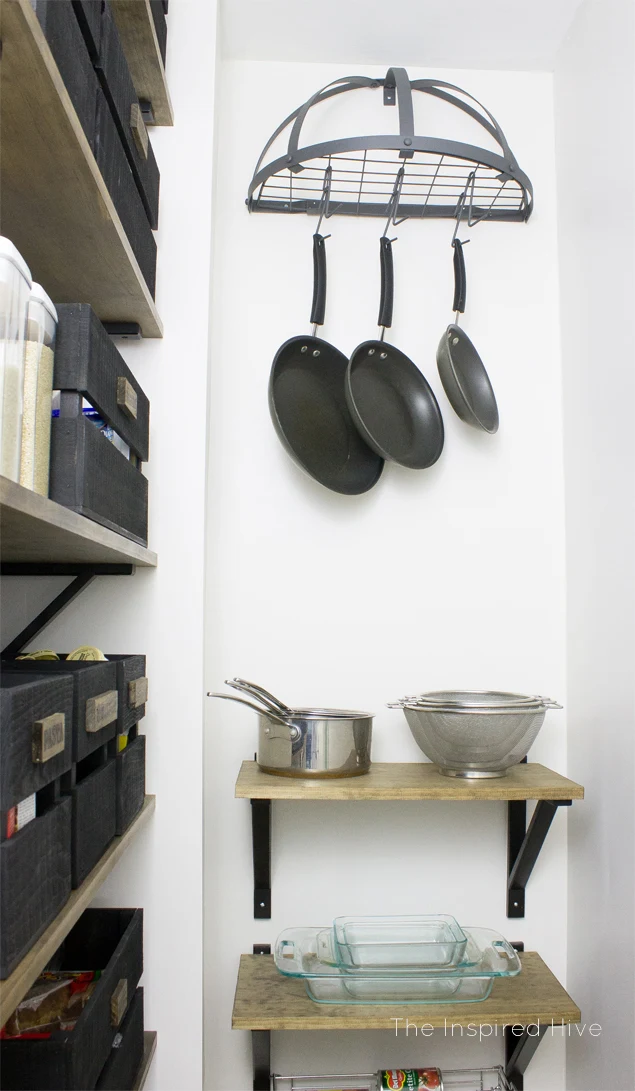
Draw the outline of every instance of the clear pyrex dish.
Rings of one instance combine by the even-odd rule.
[[[423,969],[457,965],[463,958],[468,939],[454,917],[442,914],[434,915],[343,917],[336,918],[333,923],[333,932],[336,960],[343,966],[368,970],[392,968]]]

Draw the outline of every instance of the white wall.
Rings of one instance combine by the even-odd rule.
[[[81,643],[94,644],[110,652],[147,652],[150,687],[148,714],[140,727],[147,735],[147,789],[158,797],[155,815],[103,887],[95,905],[144,906],[145,1026],[158,1032],[158,1048],[147,1091],[195,1091],[202,1082],[202,776],[204,521],[206,458],[207,351],[208,335],[216,4],[205,0],[175,0],[170,4],[167,67],[175,115],[175,127],[150,131],[161,173],[161,198],[157,303],[165,328],[164,339],[119,345],[151,401],[150,478],[150,546],[159,553],[158,570],[138,570],[133,577],[101,577],[36,639],[34,646],[69,650]],[[12,579],[3,581],[3,644],[7,642],[64,581]]]
[[[633,184],[635,120],[635,7],[632,0],[586,0],[559,58],[555,76],[555,99],[560,237],[568,594],[567,625],[569,718],[568,759],[570,775],[586,784],[585,805],[573,808],[569,828],[569,983],[586,1020],[602,1024],[601,1038],[572,1040],[567,1051],[568,1087],[580,1091],[607,1089],[622,1091],[635,1087],[633,1023],[635,1017],[633,928],[635,917],[633,877],[635,688],[632,676],[635,653],[635,444],[632,415],[635,398],[633,314],[635,267]]]
[[[384,706],[403,693],[446,686],[506,688],[565,697],[563,483],[552,81],[549,75],[440,71],[433,74],[465,86],[496,114],[520,162],[535,183],[536,211],[529,224],[477,226],[466,254],[468,273],[467,329],[484,356],[500,404],[501,429],[495,438],[469,430],[451,412],[436,374],[435,347],[449,320],[452,295],[451,223],[409,222],[397,227],[394,341],[418,361],[439,398],[446,426],[446,449],[436,467],[417,473],[389,465],[376,488],[363,497],[347,498],[328,492],[298,471],[275,437],[267,406],[268,371],[279,343],[307,329],[311,295],[311,236],[316,222],[307,218],[247,214],[243,200],[259,151],[280,120],[315,90],[346,71],[374,72],[367,66],[224,62],[220,71],[214,235],[214,279],[209,470],[207,689],[238,673],[261,682],[290,702],[364,708],[375,711],[374,760],[422,760],[400,713]],[[275,804],[273,824],[273,918],[253,921],[249,803],[232,798],[241,761],[254,755],[257,725],[250,711],[210,700],[206,726],[205,1087],[241,1091],[251,1086],[249,1035],[229,1030],[238,956],[255,942],[272,942],[283,926],[329,922],[336,913],[448,911],[466,923],[489,925],[537,950],[562,979],[566,968],[566,815],[558,815],[528,888],[526,919],[510,923],[505,916],[505,806],[501,804]],[[424,1048],[386,1034],[273,1034],[273,1066],[276,1071],[362,1071],[407,1061],[474,1064],[501,1058],[500,1040],[486,1048],[429,1038]],[[376,330],[380,221],[333,218],[328,225],[329,294],[324,335],[347,353]],[[555,1090],[564,1087],[564,1046],[546,1040],[532,1063],[525,1087]],[[553,712],[532,750],[532,758],[566,772],[565,712]],[[369,116],[365,100],[348,115],[353,127]],[[411,78],[433,73],[411,69]]]

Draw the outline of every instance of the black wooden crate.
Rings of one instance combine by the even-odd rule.
[[[100,751],[96,751],[74,767],[74,782],[71,792],[72,806],[71,872],[73,889],[78,888],[101,858],[115,835],[117,807],[117,764],[114,756],[109,758]]]
[[[142,1062],[144,1049],[144,1017],[143,988],[137,988],[119,1033],[115,1036],[110,1054],[96,1084],[97,1091],[132,1091]]]
[[[74,10],[92,60],[96,62],[99,56],[101,37],[102,12],[104,4],[103,0],[72,0]]]
[[[166,62],[167,28],[166,13],[164,6],[164,0],[150,0],[150,6],[160,51],[164,66]]]
[[[142,545],[147,545],[148,498],[148,483],[142,472],[103,435],[93,422],[82,415],[75,418],[60,417],[53,419],[51,431],[51,457],[49,494],[51,499]]]
[[[120,1027],[143,970],[143,909],[89,909],[84,912],[48,965],[50,970],[102,970],[96,987],[72,1031],[54,1031],[49,1039],[33,1040],[6,1039],[0,1042],[0,1061],[3,1091],[92,1091],[110,1055],[115,1035]]]
[[[27,953],[65,904],[71,892],[71,801],[67,797],[59,800],[0,845],[0,978],[4,980]],[[2,1069],[2,1087],[8,1086]],[[47,1084],[38,1084],[40,1090]]]
[[[117,731],[118,697],[116,664],[108,662],[68,661],[64,658],[64,653],[60,653],[60,659],[56,661],[8,660],[4,661],[4,668],[13,672],[28,672],[50,676],[58,674],[71,674],[74,683],[73,704],[73,761],[78,762],[114,737]]]
[[[93,143],[96,111],[96,95],[98,83],[90,56],[74,12],[71,0],[32,0],[32,4],[82,127],[92,147]]]
[[[148,399],[107,332],[90,305],[82,303],[56,304],[58,319],[56,335],[54,373],[54,389],[79,392],[110,422],[115,430],[143,462],[148,460],[150,405]],[[122,397],[121,385],[127,384],[128,398]]]
[[[116,756],[116,835],[122,835],[142,808],[145,796],[145,775],[146,741],[145,735],[133,735],[137,730],[136,726],[131,729],[128,745]]]
[[[158,221],[160,175],[154,154],[146,132],[139,104],[114,17],[106,3],[102,16],[102,29],[99,59],[96,66],[102,88],[108,101],[136,181],[150,225],[156,229]]]
[[[152,229],[129,159],[102,88],[98,86],[96,98],[96,110],[94,152],[97,164],[110,194],[144,278],[153,298],[155,294],[156,282],[157,246]]]
[[[116,663],[119,700],[118,701],[118,719],[117,730],[118,734],[125,734],[145,716],[145,709],[148,693],[148,681],[146,677],[146,657],[142,655],[107,654],[108,661]]]
[[[70,769],[72,756],[73,681],[71,674],[50,676],[44,674],[25,676],[24,673],[3,669],[0,678],[0,812],[4,813]]]

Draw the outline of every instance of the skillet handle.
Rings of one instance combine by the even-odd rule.
[[[381,289],[378,325],[385,328],[390,328],[392,323],[394,288],[394,271],[393,266],[392,243],[386,236],[381,236],[380,241]]]
[[[454,255],[453,259],[454,267],[455,289],[453,307],[454,312],[463,313],[465,309],[466,297],[466,273],[462,242],[458,238],[453,241]]]
[[[326,265],[325,238],[317,232],[313,237],[313,257],[314,279],[312,309],[310,318],[311,324],[321,326],[324,322],[326,299]]]

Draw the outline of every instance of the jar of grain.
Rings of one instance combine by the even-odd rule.
[[[49,485],[50,449],[55,334],[57,326],[57,311],[41,285],[33,283],[29,299],[25,355],[20,484],[48,497]]]
[[[27,265],[15,246],[9,239],[0,236],[0,474],[15,481],[19,481],[22,424],[25,341],[29,295],[31,288],[31,275]]]

